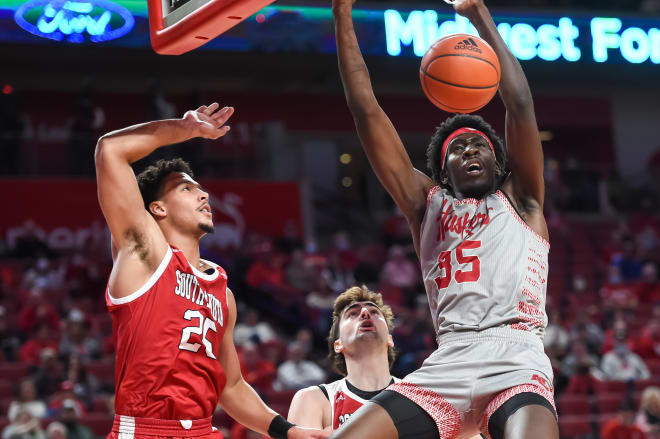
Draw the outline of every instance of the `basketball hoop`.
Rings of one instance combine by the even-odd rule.
[[[185,53],[206,43],[234,26],[275,0],[148,0],[148,7],[151,43],[153,50],[160,54],[177,55]]]

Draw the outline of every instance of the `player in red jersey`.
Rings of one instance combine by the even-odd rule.
[[[294,397],[289,411],[288,420],[297,424],[322,429],[336,429],[348,419],[356,410],[386,387],[398,380],[391,376],[390,369],[395,359],[395,352],[391,332],[393,325],[393,316],[391,308],[383,303],[381,295],[371,291],[365,286],[355,286],[347,290],[336,298],[333,311],[333,322],[328,338],[330,359],[334,370],[345,377],[332,383],[309,387],[298,391]]]
[[[199,137],[217,140],[230,130],[225,124],[235,110],[214,104],[186,112],[182,119],[153,121],[109,133],[99,139],[95,154],[99,201],[113,238],[113,266],[106,293],[107,304],[113,318],[113,330],[117,348],[116,373],[115,422],[108,439],[126,439],[155,437],[211,437],[220,435],[211,425],[211,417],[219,401],[229,415],[251,429],[274,438],[324,438],[328,433],[294,426],[266,406],[255,392],[242,378],[233,339],[233,330],[236,319],[236,304],[232,293],[227,287],[227,275],[221,267],[200,258],[199,241],[205,234],[214,232],[208,195],[194,179],[187,163],[180,159],[159,162],[135,177],[130,165],[160,147]]]

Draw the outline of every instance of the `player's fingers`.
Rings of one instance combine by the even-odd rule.
[[[216,113],[212,116],[216,123],[220,125],[224,124],[233,114],[234,112],[234,108],[232,107],[226,107]]]
[[[207,107],[204,105],[201,106],[195,110],[195,111],[200,113],[205,111]]]
[[[212,114],[219,108],[219,104],[216,102],[214,102],[204,110],[204,113],[208,114],[206,115],[210,115]]]
[[[212,117],[208,115],[203,111],[197,113],[197,120],[204,123],[206,125],[210,126],[214,128],[217,127],[217,123],[215,119]]]
[[[218,133],[216,137],[215,137],[216,139],[222,137],[228,133],[230,131],[231,127],[227,125],[225,126],[223,126],[217,129]]]

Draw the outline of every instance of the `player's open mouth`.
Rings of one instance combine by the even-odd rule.
[[[362,331],[368,331],[375,332],[376,329],[374,324],[370,321],[364,321],[364,322],[360,324],[359,330]]]
[[[204,205],[203,207],[199,209],[201,212],[207,214],[210,218],[212,215],[211,210],[209,205]]]
[[[467,174],[471,176],[478,176],[484,173],[484,169],[482,165],[478,160],[474,159],[470,161],[469,160],[465,167],[466,171]]]

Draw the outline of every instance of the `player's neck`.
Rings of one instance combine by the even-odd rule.
[[[346,378],[350,383],[359,389],[365,391],[373,391],[380,390],[386,387],[390,384],[391,378],[387,354],[381,352],[374,355],[365,355],[358,358],[346,358],[347,375]]]
[[[172,231],[167,231],[163,230],[168,243],[181,251],[185,256],[189,264],[196,269],[201,269],[200,264],[199,240],[197,237],[186,235]]]

